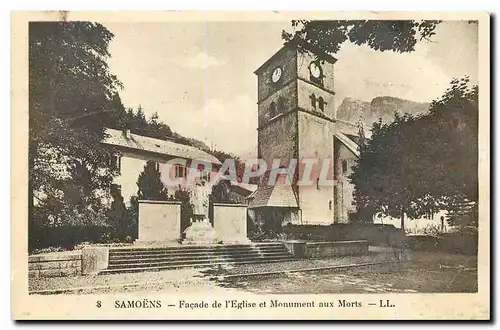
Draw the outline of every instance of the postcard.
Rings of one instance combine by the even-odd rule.
[[[12,12],[12,37],[12,119],[11,256],[12,318],[22,320],[490,320],[490,30],[489,13],[357,12]]]

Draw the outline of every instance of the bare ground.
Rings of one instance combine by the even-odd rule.
[[[301,260],[269,264],[242,265],[230,267],[201,269],[185,269],[165,271],[89,276],[29,279],[30,292],[50,294],[61,293],[79,294],[84,293],[173,292],[191,293],[196,292],[237,290],[255,293],[368,293],[395,292],[477,292],[477,257],[440,253],[413,252],[409,262],[348,268],[328,269],[303,272],[299,269],[305,269],[340,266],[355,263],[367,263],[388,260],[395,261],[396,257],[389,254],[371,254],[367,256],[309,260]],[[262,272],[278,272],[271,275],[248,275]]]

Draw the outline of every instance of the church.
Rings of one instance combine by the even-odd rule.
[[[337,59],[298,38],[294,38],[286,44],[255,71],[258,79],[258,158],[263,159],[270,169],[274,160],[279,159],[281,167],[288,167],[292,159],[298,160],[293,177],[288,184],[275,183],[271,184],[262,179],[256,191],[249,196],[249,209],[253,211],[257,221],[271,222],[271,226],[302,225],[326,225],[352,222],[356,215],[356,210],[353,204],[353,187],[348,178],[359,152],[357,141],[363,131],[360,124],[336,119],[335,104],[334,67]],[[309,180],[313,184],[303,185],[297,179],[303,177],[306,171],[310,171]],[[313,165],[313,170],[306,169],[307,159],[320,161]],[[328,176],[328,184],[319,184],[321,173]],[[369,138],[370,131],[363,133]]]

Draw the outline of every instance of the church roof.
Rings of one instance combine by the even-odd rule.
[[[107,128],[106,131],[107,137],[103,142],[103,143],[116,146],[164,155],[188,159],[194,159],[207,162],[214,164],[221,165],[221,162],[215,157],[206,152],[194,147],[170,141],[157,139],[135,134],[130,134],[130,138],[127,138],[125,134],[121,130],[111,129]]]
[[[340,132],[336,132],[335,135],[336,138],[340,141],[352,152],[358,157],[360,156],[359,148],[358,145],[347,136],[344,134]]]
[[[278,184],[273,186],[269,185],[263,185],[258,187],[256,191],[247,197],[250,199],[248,208],[271,207],[283,207],[298,208],[297,200],[292,188],[290,184]]]

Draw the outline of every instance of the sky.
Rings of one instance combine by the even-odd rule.
[[[109,68],[122,82],[124,87],[120,94],[124,107],[137,108],[140,104],[148,116],[158,111],[159,118],[180,134],[198,139],[215,148],[238,155],[244,158],[255,156],[257,143],[257,78],[253,72],[282,46],[281,30],[291,31],[290,22],[184,22],[133,23],[106,23],[105,25],[115,36],[110,44]],[[338,60],[335,65],[336,107],[347,97],[368,101],[378,96],[392,96],[420,102],[428,102],[441,96],[453,78],[468,75],[473,83],[478,82],[477,25],[459,21],[447,21],[439,25],[431,42],[422,41],[418,43],[414,52],[402,54],[389,51],[381,52],[362,46],[344,43],[340,51],[334,55]]]

